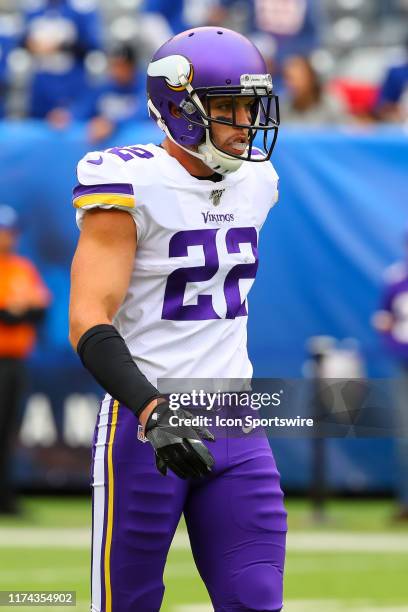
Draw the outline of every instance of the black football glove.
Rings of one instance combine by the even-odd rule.
[[[157,406],[150,415],[145,426],[145,436],[152,445],[155,451],[157,469],[165,476],[167,472],[167,468],[171,469],[177,476],[183,479],[204,477],[209,474],[215,462],[213,457],[201,440],[214,441],[214,436],[205,427],[183,425],[182,422],[185,418],[190,419],[194,415],[183,409],[171,410],[167,401]],[[171,416],[177,416],[177,425],[170,425]]]

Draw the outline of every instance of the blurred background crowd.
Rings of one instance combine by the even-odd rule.
[[[57,128],[64,129],[74,120],[89,121],[89,139],[95,141],[106,139],[119,124],[146,118],[145,91],[145,67],[156,48],[174,33],[200,25],[223,25],[240,31],[251,37],[261,50],[273,75],[275,88],[280,97],[283,122],[306,122],[310,125],[364,121],[405,121],[408,117],[408,0],[194,0],[114,0],[0,0],[0,117],[19,118],[27,117],[47,120]]]

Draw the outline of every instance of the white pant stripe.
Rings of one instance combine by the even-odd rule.
[[[93,509],[92,570],[92,612],[100,612],[101,608],[102,594],[102,585],[101,580],[102,576],[101,559],[103,553],[102,549],[105,508],[105,473],[104,468],[108,426],[109,418],[109,409],[111,401],[111,397],[107,396],[102,402],[99,414],[100,417],[96,445],[93,470],[93,498],[94,496]]]

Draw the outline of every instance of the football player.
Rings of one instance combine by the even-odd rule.
[[[92,612],[154,612],[160,609],[164,591],[163,574],[167,554],[182,512],[185,517],[194,558],[216,612],[281,611],[286,522],[279,476],[267,439],[258,435],[231,436],[221,430],[216,437],[205,427],[172,425],[170,405],[158,388],[158,379],[248,379],[253,374],[246,347],[247,309],[246,298],[258,269],[258,233],[277,197],[277,176],[269,160],[275,142],[279,119],[271,78],[257,48],[243,36],[224,28],[205,27],[186,31],[169,40],[157,51],[148,67],[148,107],[151,116],[166,135],[161,145],[140,144],[87,154],[79,163],[74,199],[81,235],[73,263],[70,314],[70,338],[83,363],[107,392],[98,416],[93,447]],[[255,135],[262,134],[262,148],[254,148]],[[176,412],[180,420],[186,414],[181,408]]]

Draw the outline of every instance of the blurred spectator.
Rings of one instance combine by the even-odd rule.
[[[10,52],[17,46],[17,37],[9,32],[8,26],[3,29],[1,17],[0,20],[0,119],[4,117],[6,113],[6,104],[10,78],[8,66],[8,59]]]
[[[219,0],[210,12],[209,21],[212,25],[220,25],[225,23],[229,20],[233,10],[242,8],[246,13],[246,29],[253,39],[262,34],[272,38],[276,46],[275,57],[278,64],[287,56],[296,54],[307,55],[319,45],[319,34],[322,17],[320,6],[320,0]]]
[[[86,80],[85,57],[91,51],[101,47],[100,17],[94,0],[39,0],[33,3],[32,0],[25,0],[29,7],[25,12],[25,33],[23,43],[32,56],[34,65],[34,71],[31,89],[29,115],[36,118],[45,118],[51,110],[69,105],[84,91]]]
[[[329,88],[330,92],[337,98],[343,101],[345,108],[350,116],[360,123],[371,123],[376,120],[375,116],[374,109],[378,95],[378,86],[375,84],[361,82],[346,78],[336,78],[330,81]]]
[[[130,121],[144,120],[148,119],[145,88],[146,84],[144,71],[138,69],[138,55],[132,46],[124,44],[112,50],[108,57],[108,74],[106,80],[101,84],[83,91],[77,102],[68,109],[57,109],[49,114],[49,120],[56,128],[64,128],[73,120],[89,120],[88,127],[88,137],[91,142],[97,142],[111,136],[114,131]]]
[[[161,0],[144,0],[141,9],[146,13],[161,14],[167,21],[168,25],[173,33],[176,34],[187,29],[191,26],[185,22],[184,15],[185,0]]]
[[[347,114],[343,103],[324,89],[316,72],[311,63],[306,57],[298,56],[293,56],[286,59],[283,66],[284,92],[281,99],[280,109],[282,123],[296,123],[301,122],[309,125],[318,124],[333,124],[344,123],[347,119]]]
[[[32,350],[36,337],[35,326],[43,317],[50,298],[47,289],[33,264],[28,260],[15,254],[15,250],[18,231],[17,216],[12,207],[1,205],[0,210],[0,513],[12,513],[16,510],[15,497],[10,480],[10,464],[11,443],[16,422],[18,407],[23,381],[23,361]]]
[[[176,33],[180,32],[188,27],[184,20],[184,16],[185,0],[173,0],[170,2],[167,0],[142,0],[135,16],[137,24],[137,34],[139,37],[144,51],[142,59],[146,65],[149,62],[152,56],[159,47]]]
[[[387,347],[399,365],[399,375],[395,389],[396,411],[397,415],[396,430],[399,434],[396,440],[398,469],[397,480],[398,511],[395,517],[398,520],[408,521],[408,267],[406,262],[400,262],[392,266],[386,271],[384,288],[381,303],[381,310],[377,311],[373,318],[374,327],[381,333]]]
[[[408,38],[406,44],[406,56],[405,61],[397,65],[391,66],[388,70],[380,90],[376,106],[377,115],[380,120],[391,122],[404,122],[408,121]]]

